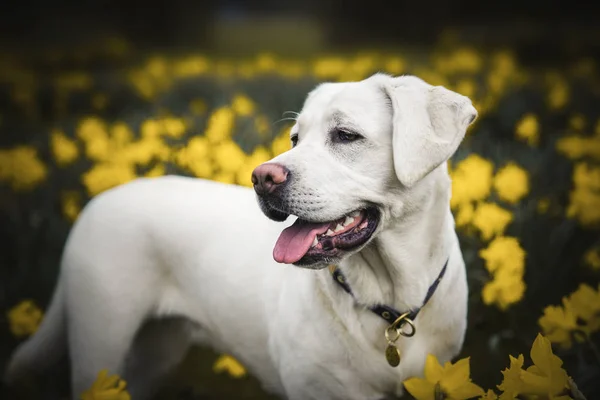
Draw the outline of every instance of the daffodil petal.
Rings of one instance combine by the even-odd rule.
[[[443,376],[443,368],[440,364],[436,356],[432,354],[428,354],[426,359],[424,375],[426,380],[433,384],[440,382]]]
[[[457,400],[461,400],[468,399],[479,396],[483,396],[485,393],[483,389],[479,386],[471,382],[464,382],[462,385],[452,390],[447,392],[448,396],[452,399]]]
[[[409,393],[417,400],[435,400],[434,395],[435,389],[435,385],[425,379],[419,378],[411,378],[403,382],[404,386]]]
[[[441,386],[445,389],[446,392],[450,394],[455,390],[460,387],[465,383],[470,381],[470,372],[469,357],[457,361],[454,365],[450,364],[444,369],[442,378],[440,381]]]

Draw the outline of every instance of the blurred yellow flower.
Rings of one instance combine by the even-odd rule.
[[[213,366],[213,372],[218,373],[227,372],[231,376],[235,378],[242,378],[247,374],[246,370],[243,365],[239,363],[236,359],[228,355],[221,355],[215,362]]]
[[[567,298],[563,298],[563,306],[547,306],[544,310],[544,314],[538,321],[543,332],[550,341],[558,344],[566,348],[570,348],[572,344],[573,332],[578,329],[577,322],[577,317],[570,302]]]
[[[172,67],[174,76],[178,78],[186,78],[198,76],[207,73],[209,70],[210,66],[209,62],[207,58],[202,56],[191,56],[185,58],[174,61]]]
[[[515,130],[516,139],[524,141],[531,146],[537,146],[539,143],[540,130],[538,121],[537,117],[533,114],[526,114],[518,121]]]
[[[525,251],[521,248],[517,239],[512,237],[506,237],[502,236],[494,239],[487,247],[479,252],[480,257],[484,259],[486,268],[493,277],[491,281],[487,282],[482,291],[482,299],[486,305],[496,304],[500,309],[505,310],[511,305],[521,300],[526,288],[523,279],[525,264]]]
[[[132,164],[102,163],[98,163],[88,171],[82,175],[82,181],[90,196],[94,196],[113,187],[126,183],[136,178],[135,168]]]
[[[582,136],[569,136],[557,139],[555,146],[557,151],[563,154],[571,160],[577,160],[586,157],[590,157],[600,161],[600,135],[596,135],[592,137]]]
[[[245,95],[240,93],[233,98],[231,107],[235,113],[240,116],[245,117],[249,116],[255,112],[256,108],[256,104],[249,98]]]
[[[442,366],[434,355],[428,354],[426,360],[424,372],[425,378],[410,378],[404,381],[403,383],[407,391],[417,400],[434,400],[441,397],[456,400],[468,399],[484,395],[483,389],[471,381],[470,376],[470,371],[469,358],[464,358],[458,361],[454,364],[447,362]]]
[[[165,175],[165,169],[164,165],[160,164],[158,164],[143,175],[146,177],[159,177]]]
[[[483,240],[488,240],[497,235],[502,235],[510,222],[512,221],[513,217],[511,212],[502,208],[494,203],[481,202],[477,206],[473,216],[472,223],[480,232]]]
[[[515,204],[525,196],[529,191],[529,181],[528,172],[513,162],[510,162],[497,172],[494,178],[493,183],[494,188],[500,198],[501,199],[511,204]]]
[[[551,74],[548,79],[549,81],[549,90],[547,100],[547,102],[551,110],[557,110],[561,109],[568,103],[570,95],[570,88],[565,80],[561,77],[555,74]]]
[[[525,261],[526,253],[521,247],[517,238],[512,237],[500,236],[491,241],[487,248],[480,250],[479,254],[485,261],[485,265],[490,274],[500,270],[508,270],[517,273],[523,273],[525,266]]]
[[[168,117],[161,120],[163,127],[165,135],[169,137],[176,138],[180,138],[185,134],[186,130],[186,125],[183,119],[171,117]]]
[[[88,117],[81,121],[77,129],[77,136],[85,143],[85,152],[86,156],[93,160],[103,160],[108,157],[110,150],[110,145],[109,136],[106,124],[98,118],[94,117]]]
[[[175,161],[180,167],[188,169],[197,177],[207,179],[211,177],[214,171],[214,167],[210,155],[210,142],[204,137],[193,137],[183,149],[176,153]]]
[[[476,154],[472,154],[463,160],[457,163],[456,167],[449,173],[452,179],[452,196],[450,202],[453,209],[462,204],[470,202],[483,200],[489,196],[491,190],[494,165],[489,161]]]
[[[342,74],[347,66],[347,61],[340,57],[325,57],[315,60],[313,67],[313,73],[317,78],[322,79],[334,79]]]
[[[402,74],[405,70],[405,64],[403,59],[399,57],[391,57],[384,61],[384,70],[388,73],[396,76]]]
[[[476,85],[474,81],[470,79],[461,79],[456,85],[455,90],[459,93],[470,98],[474,97],[476,93]],[[471,131],[470,129],[469,132]]]
[[[210,116],[205,133],[206,138],[213,144],[229,139],[233,130],[235,119],[235,114],[229,107],[222,107],[215,110]]]
[[[469,202],[470,203],[464,203],[458,206],[458,210],[456,213],[455,222],[457,227],[463,227],[468,225],[472,223],[475,213],[475,208],[473,204]]]
[[[492,280],[486,283],[482,291],[482,299],[485,305],[490,305],[495,304],[499,309],[504,310],[521,300],[524,294],[526,288],[522,278],[522,274],[509,270],[500,270],[495,273]]]
[[[590,286],[586,284],[580,284],[577,290],[568,297],[573,307],[575,313],[581,322],[582,329],[589,334],[590,333],[600,330],[600,285],[598,291],[595,290]]]
[[[228,140],[216,145],[212,149],[212,154],[216,167],[221,171],[227,173],[235,174],[244,164],[246,162],[247,156],[241,148],[232,140]]]
[[[65,217],[71,222],[75,221],[81,210],[81,196],[79,192],[75,191],[67,191],[62,194],[61,199],[62,212]]]
[[[58,130],[53,130],[51,133],[51,143],[50,143],[52,152],[57,165],[61,166],[65,166],[71,163],[76,160],[79,154],[78,148],[74,140],[72,140],[65,135],[62,131]]]
[[[568,218],[576,218],[580,224],[586,227],[594,227],[600,225],[600,167],[592,166],[586,163],[577,163],[574,168],[573,177],[574,188],[570,191],[570,202],[567,211]]]
[[[593,269],[596,270],[600,270],[600,248],[590,248],[584,255],[584,262]]]
[[[105,369],[100,371],[96,380],[88,390],[81,394],[80,400],[129,400],[132,398],[126,389],[126,382],[117,375],[108,376],[108,370]]]
[[[114,149],[120,149],[126,147],[133,139],[133,133],[130,127],[126,123],[122,122],[116,122],[111,126],[110,131],[110,137],[111,147]]]
[[[550,341],[566,348],[571,348],[573,338],[579,341],[584,340],[590,334],[600,330],[600,291],[595,290],[587,284],[581,284],[576,291],[562,299],[563,306],[549,306],[544,309],[544,314],[538,321],[541,328]]]
[[[32,300],[24,300],[9,310],[7,314],[8,321],[11,333],[17,337],[23,337],[32,335],[36,332],[43,318],[43,312],[36,306]]]
[[[6,150],[0,150],[0,181],[6,181],[14,191],[23,191],[30,190],[46,179],[48,173],[45,165],[39,159],[35,148],[27,146],[18,146],[14,148]]]

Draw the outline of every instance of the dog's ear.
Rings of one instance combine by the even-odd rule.
[[[470,100],[466,97],[440,86],[431,86],[418,78],[410,76],[388,79],[384,87],[391,101],[393,109],[393,137],[392,141],[395,172],[400,182],[409,188],[452,156],[465,136],[467,127],[476,119],[477,113]]]

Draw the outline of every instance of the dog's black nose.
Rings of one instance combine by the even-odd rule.
[[[287,181],[289,170],[280,164],[274,163],[266,163],[257,167],[252,173],[251,179],[254,186],[254,189],[258,195],[262,195],[271,193],[278,187]]]

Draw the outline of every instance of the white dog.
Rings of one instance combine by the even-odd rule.
[[[378,74],[360,82],[322,84],[310,93],[291,133],[292,149],[255,169],[252,177],[260,208],[251,189],[184,177],[143,178],[103,193],[89,203],[74,226],[66,244],[57,288],[40,330],[17,350],[7,370],[8,383],[40,373],[68,350],[71,362],[73,399],[90,386],[102,368],[124,376],[134,400],[151,397],[158,379],[178,364],[191,344],[204,343],[236,357],[272,392],[289,399],[380,399],[403,394],[402,383],[408,377],[422,375],[427,353],[435,354],[442,363],[460,352],[466,328],[467,290],[465,268],[449,206],[451,187],[446,162],[456,150],[477,113],[468,98],[411,76],[395,77]],[[285,230],[280,222],[292,215],[299,218]],[[334,276],[326,266],[337,265]]]

